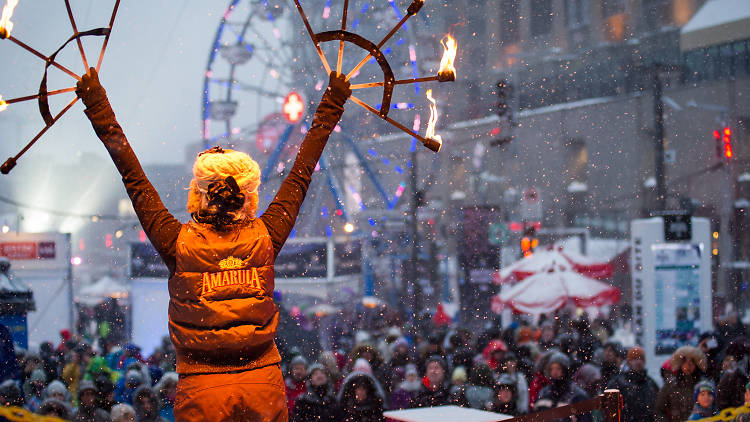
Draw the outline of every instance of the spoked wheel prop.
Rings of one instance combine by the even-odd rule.
[[[73,11],[69,0],[64,0],[67,15],[72,27],[72,35],[61,44],[59,48],[49,55],[44,54],[18,39],[12,33],[15,24],[11,19],[19,0],[7,0],[0,19],[0,42],[10,42],[25,50],[44,62],[42,69],[42,79],[37,93],[4,100],[0,97],[0,111],[5,111],[14,104],[29,101],[36,101],[42,118],[44,122],[44,126],[20,152],[14,156],[7,159],[0,169],[3,174],[8,174],[16,165],[21,156],[26,152],[78,101],[78,97],[73,93],[75,86],[52,90],[48,89],[49,70],[60,71],[72,78],[74,83],[80,79],[77,73],[71,71],[69,67],[60,63],[58,57],[70,44],[76,44],[79,52],[84,71],[88,70],[90,66],[100,69],[114,24],[120,0],[115,0],[108,26],[83,31],[79,31]],[[101,47],[96,56],[87,55],[82,40],[89,37],[104,37]],[[50,105],[50,97],[65,94],[73,98],[58,110],[53,111]],[[96,62],[89,62],[90,58],[95,58]]]

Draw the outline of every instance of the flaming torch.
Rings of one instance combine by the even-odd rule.
[[[437,75],[426,77],[399,80],[395,79],[392,69],[381,49],[405,23],[409,18],[415,15],[421,10],[426,0],[413,0],[400,21],[377,44],[364,38],[357,34],[346,31],[346,23],[349,0],[345,0],[343,14],[341,30],[314,33],[307,17],[303,10],[299,0],[294,0],[301,18],[321,60],[326,73],[330,73],[331,68],[320,46],[321,42],[336,41],[339,45],[336,70],[341,74],[341,67],[344,42],[349,42],[367,51],[367,55],[351,70],[344,76],[348,80],[357,75],[361,67],[372,60],[380,66],[383,72],[384,80],[382,81],[350,85],[352,90],[376,87],[383,87],[383,97],[379,111],[355,96],[349,97],[352,101],[418,140],[425,146],[435,152],[439,151],[442,145],[442,138],[434,133],[437,113],[434,99],[428,91],[428,98],[431,102],[430,124],[426,138],[420,135],[414,130],[408,128],[388,116],[394,86],[399,85],[433,81],[446,82],[456,80],[456,71],[454,64],[457,51],[457,44],[455,39],[448,34],[441,41],[444,51],[439,70]]]
[[[438,73],[438,79],[440,82],[451,81],[455,81],[456,77],[456,70],[454,63],[457,52],[457,44],[455,39],[451,35],[446,35],[441,41],[444,51],[440,66]]]
[[[4,111],[6,110],[8,106],[6,102],[2,99],[2,95],[0,95],[0,112]]]
[[[441,136],[435,133],[435,129],[438,119],[438,115],[437,111],[436,102],[432,95],[432,88],[426,91],[426,96],[430,103],[430,115],[426,131],[425,138],[430,139],[436,142],[442,147],[442,140]]]
[[[18,3],[18,0],[7,0],[6,4],[3,8],[1,17],[0,18],[0,38],[3,39],[7,38],[10,34],[13,28],[13,22],[9,20],[12,17],[14,10]]]

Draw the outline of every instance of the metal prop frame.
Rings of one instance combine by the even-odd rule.
[[[73,35],[67,40],[50,56],[45,55],[9,34],[5,28],[0,28],[0,39],[7,39],[32,54],[45,61],[44,75],[37,94],[15,98],[4,101],[4,106],[19,102],[37,100],[41,116],[45,122],[45,125],[20,152],[6,160],[0,167],[0,173],[7,174],[16,166],[18,160],[72,107],[79,100],[77,96],[72,100],[56,115],[52,116],[49,109],[48,97],[54,95],[75,91],[75,87],[66,88],[53,91],[47,91],[47,74],[49,67],[54,66],[78,81],[82,78],[56,61],[56,55],[72,41],[76,40],[81,56],[81,61],[88,72],[89,64],[80,38],[87,36],[105,36],[104,41],[100,50],[96,67],[97,72],[100,69],[119,7],[120,0],[116,0],[113,8],[108,27],[95,29],[83,32],[79,32],[68,0],[64,0],[73,31]]]
[[[401,80],[396,80],[390,65],[381,50],[382,46],[399,30],[410,17],[416,15],[424,4],[424,0],[413,0],[404,16],[378,44],[372,42],[359,35],[346,31],[346,22],[348,11],[349,1],[345,0],[341,30],[314,33],[299,0],[294,0],[303,22],[320,58],[326,73],[331,74],[331,68],[320,46],[321,42],[339,41],[339,45],[337,61],[337,73],[341,74],[341,66],[344,46],[345,42],[352,43],[368,52],[367,56],[358,63],[346,76],[347,81],[370,59],[374,57],[384,74],[384,81],[380,82],[350,85],[352,90],[383,86],[383,96],[380,111],[355,96],[350,97],[352,101],[372,113],[418,140],[426,147],[434,152],[438,152],[443,144],[436,139],[424,137],[388,116],[394,85],[433,81],[446,82],[455,80],[455,75],[442,75],[420,78]]]

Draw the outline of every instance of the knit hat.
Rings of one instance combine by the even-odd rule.
[[[290,367],[296,365],[303,365],[306,367],[308,366],[308,362],[306,358],[305,357],[301,355],[296,355],[290,362]]]
[[[533,331],[530,327],[524,326],[518,330],[517,339],[517,344],[521,344],[532,341],[533,337]]]
[[[499,376],[497,381],[495,384],[495,389],[498,390],[501,388],[508,388],[515,393],[517,386],[517,382],[515,378],[509,374],[504,373]]]
[[[330,377],[328,371],[322,364],[318,363],[314,363],[308,367],[307,376],[311,377],[313,373],[317,370],[323,371],[329,379]]]
[[[54,380],[46,387],[46,393],[48,397],[54,394],[58,394],[67,395],[68,391],[67,387],[59,380]]]
[[[95,392],[97,391],[95,386],[92,381],[86,380],[81,380],[78,387],[78,392],[79,396],[85,391],[92,390]]]
[[[412,374],[416,376],[418,376],[418,371],[416,365],[412,364],[407,364],[405,368],[405,376]]]
[[[452,382],[466,382],[467,380],[467,375],[466,370],[463,366],[459,366],[454,369],[451,379]]]
[[[363,358],[358,358],[355,362],[352,368],[352,372],[361,372],[366,373],[370,375],[372,375],[372,368],[370,364],[367,360]]]
[[[559,352],[553,352],[550,356],[548,361],[544,368],[545,375],[549,376],[549,370],[552,364],[556,363],[560,365],[563,371],[563,377],[567,379],[571,363],[569,357],[563,353]]]
[[[441,366],[445,372],[448,372],[448,366],[446,361],[441,356],[437,355],[432,355],[426,360],[425,364],[425,368],[432,362],[438,362]]]
[[[133,369],[127,371],[125,381],[126,385],[129,384],[135,384],[139,385],[143,382],[143,378],[141,373],[137,370]]]
[[[646,357],[644,349],[638,346],[633,346],[635,347],[630,348],[627,354],[627,360],[632,360],[641,359],[645,361]]]
[[[697,400],[699,393],[703,391],[707,391],[711,393],[715,399],[716,393],[716,388],[713,382],[706,380],[698,382],[695,386],[694,391],[694,400],[698,401]]]

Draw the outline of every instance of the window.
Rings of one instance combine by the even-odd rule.
[[[553,20],[552,0],[533,0],[531,14],[531,36],[537,36],[551,33]]]
[[[588,11],[588,0],[566,0],[566,26],[569,28],[575,28],[588,25],[589,24]]]
[[[519,0],[502,0],[501,9],[505,18],[502,24],[501,31],[502,41],[506,43],[514,43],[520,41],[519,22],[520,18],[519,7]]]
[[[603,18],[607,18],[611,16],[625,12],[625,4],[624,0],[602,0],[601,4],[602,14]]]

